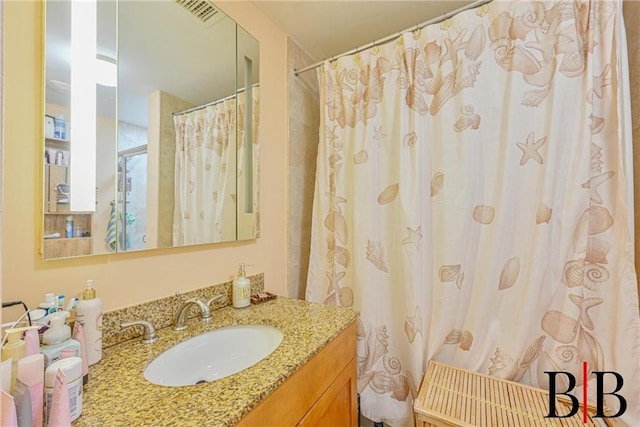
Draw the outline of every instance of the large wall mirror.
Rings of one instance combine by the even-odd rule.
[[[42,255],[47,259],[255,239],[259,232],[259,138],[258,127],[260,99],[258,42],[208,0],[109,1],[99,0],[46,0],[44,134],[44,206]]]

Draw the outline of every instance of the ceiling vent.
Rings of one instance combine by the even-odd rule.
[[[224,14],[219,11],[213,3],[207,0],[175,0],[179,5],[183,7],[205,24],[211,25],[224,17]]]

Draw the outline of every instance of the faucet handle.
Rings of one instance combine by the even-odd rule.
[[[209,306],[214,302],[221,301],[219,300],[227,299],[228,295],[225,289],[224,293],[218,294],[207,300],[206,305]]]
[[[133,320],[135,321],[121,322],[120,327],[123,328],[140,325],[144,327],[144,330],[142,338],[142,343],[146,344],[150,344],[156,342],[159,338],[155,330],[154,325],[147,321],[143,320]]]

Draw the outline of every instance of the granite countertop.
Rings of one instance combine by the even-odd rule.
[[[213,311],[213,320],[207,323],[195,318],[190,320],[185,331],[175,332],[170,327],[158,330],[160,338],[155,344],[143,344],[137,339],[105,348],[101,362],[90,367],[89,382],[84,388],[82,415],[73,423],[73,427],[88,426],[145,426],[232,426],[272,392],[358,317],[358,313],[352,310],[279,297],[275,300],[241,309],[226,307]],[[207,331],[230,325],[260,323],[278,327],[284,334],[282,342],[276,350],[257,364],[236,374],[207,383],[180,387],[159,386],[148,382],[143,376],[143,369],[160,353],[177,343]]]

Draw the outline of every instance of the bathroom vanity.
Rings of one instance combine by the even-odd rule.
[[[207,323],[195,318],[191,319],[186,330],[177,332],[168,327],[158,330],[160,338],[155,344],[143,344],[136,339],[106,348],[102,361],[91,367],[89,383],[84,388],[83,413],[73,426],[117,425],[210,426],[279,426],[312,425],[357,426],[356,381],[356,311],[279,297],[275,300],[238,310],[228,307],[213,311],[213,320]],[[285,335],[275,351],[256,364],[235,374],[210,382],[188,386],[172,387],[155,385],[145,379],[143,373],[147,365],[161,353],[177,343],[211,330],[236,324],[265,324],[280,329]]]

